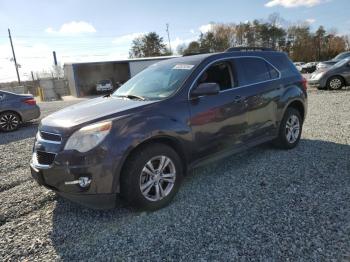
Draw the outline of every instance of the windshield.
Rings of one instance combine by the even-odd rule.
[[[346,53],[341,53],[334,58],[333,60],[339,60],[343,59],[347,57],[350,57],[350,53],[348,52]]]
[[[103,85],[104,85],[112,83],[111,82],[111,80],[102,80],[97,83]]]
[[[333,65],[333,67],[341,67],[350,61],[350,58],[346,58],[348,59],[344,59],[340,61]]]
[[[149,67],[132,78],[114,92],[112,96],[139,97],[148,100],[157,100],[162,99],[168,97],[178,90],[184,81],[191,73],[193,71],[194,65],[190,64],[176,63],[177,62],[169,63],[164,64],[155,64]]]

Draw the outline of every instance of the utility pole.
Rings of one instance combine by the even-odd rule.
[[[57,66],[58,65],[57,60],[56,53],[54,50],[53,52],[54,66]]]
[[[169,25],[167,22],[166,26],[166,30],[168,38],[169,45],[169,49],[170,53],[172,53],[171,46],[170,38],[169,29]]]
[[[10,29],[8,29],[9,37],[11,45],[13,55],[13,59],[15,64],[16,71],[18,80],[18,84],[20,84],[21,83],[19,74],[18,69],[18,65],[16,59],[15,53],[13,45],[12,40]]]

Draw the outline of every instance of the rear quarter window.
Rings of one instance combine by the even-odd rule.
[[[295,76],[297,73],[299,76],[299,72],[296,68],[295,65],[291,62],[287,56],[283,55],[280,55],[272,57],[271,62],[277,69],[281,72],[282,76]]]
[[[243,86],[275,79],[279,77],[279,72],[264,60],[260,58],[250,57],[244,58],[238,58],[234,59],[234,64],[237,71],[239,86]]]

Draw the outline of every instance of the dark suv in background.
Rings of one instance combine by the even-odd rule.
[[[183,177],[189,169],[271,140],[280,148],[289,149],[293,148],[298,144],[307,110],[306,82],[285,54],[272,51],[228,51],[223,53],[188,56],[163,61],[151,66],[131,79],[110,95],[90,100],[67,108],[50,115],[41,121],[35,142],[31,164],[32,175],[39,183],[63,196],[91,207],[100,208],[114,207],[117,193],[130,204],[143,209],[153,210],[168,204],[177,192]]]

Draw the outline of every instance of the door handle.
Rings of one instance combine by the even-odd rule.
[[[244,97],[238,95],[234,97],[233,101],[234,103],[238,103],[242,102],[243,98]]]

